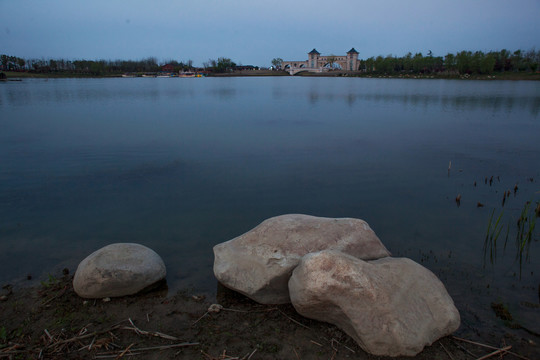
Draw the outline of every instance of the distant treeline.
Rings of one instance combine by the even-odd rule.
[[[28,71],[38,73],[68,73],[86,75],[99,76],[111,74],[132,73],[150,73],[163,71],[165,66],[165,70],[178,72],[183,70],[188,71],[193,68],[192,61],[180,62],[173,60],[160,64],[156,58],[151,57],[140,60],[79,60],[51,59],[47,60],[43,59],[25,59],[13,56],[4,55],[0,55],[0,69],[6,71]]]
[[[195,69],[192,60],[181,62],[175,60],[171,60],[159,63],[157,59],[153,57],[140,60],[79,60],[51,59],[47,60],[43,59],[25,59],[14,56],[4,55],[0,55],[0,70],[7,71],[24,71],[42,74],[54,74],[52,73],[65,74],[99,76],[115,75],[126,73],[149,73],[191,71]],[[216,60],[210,59],[202,65],[206,72],[213,72],[220,73],[234,70],[237,66],[230,58],[221,57]]]
[[[531,50],[527,51],[518,50],[513,52],[504,49],[500,51],[492,51],[485,53],[481,51],[472,52],[470,51],[462,51],[455,54],[450,53],[443,57],[439,56],[435,56],[429,51],[426,57],[421,53],[413,54],[409,53],[403,57],[396,57],[392,55],[373,57],[364,60],[360,60],[359,70],[369,73],[382,74],[415,73],[428,74],[432,73],[467,74],[491,74],[495,72],[535,72],[539,69],[540,57],[540,51]]]
[[[518,50],[512,52],[504,49],[500,51],[481,52],[462,51],[455,54],[449,53],[445,56],[434,56],[430,50],[425,56],[421,53],[409,53],[402,57],[390,55],[385,57],[380,56],[359,60],[359,70],[367,73],[392,75],[401,74],[432,74],[436,73],[449,74],[488,74],[504,72],[535,72],[539,70],[540,58],[540,52],[533,49],[528,51]],[[192,60],[184,62],[173,60],[160,63],[153,57],[140,60],[101,60],[25,59],[14,56],[0,55],[0,70],[7,71],[26,71],[36,73],[50,73],[97,76],[115,75],[125,73],[146,73],[190,71],[194,69]],[[236,70],[237,66],[230,58],[221,57],[216,60],[210,59],[202,65],[205,71],[218,73]]]

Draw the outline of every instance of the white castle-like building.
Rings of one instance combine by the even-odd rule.
[[[314,49],[308,53],[308,60],[302,61],[282,61],[282,68],[287,71],[292,75],[302,71],[319,72],[327,71],[333,68],[339,68],[342,70],[346,70],[353,71],[358,70],[359,65],[358,58],[358,52],[353,48],[346,53],[346,55],[333,55],[323,56],[315,49]]]

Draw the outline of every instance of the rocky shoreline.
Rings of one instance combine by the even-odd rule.
[[[407,357],[421,359],[443,358],[462,359],[485,356],[506,355],[526,359],[538,358],[540,351],[535,340],[539,335],[522,327],[531,336],[517,337],[507,331],[501,339],[487,328],[481,333],[471,325],[469,313],[460,326],[460,316],[444,286],[429,270],[409,259],[392,257],[364,220],[347,218],[334,219],[295,214],[288,214],[269,219],[245,234],[214,247],[215,258],[214,271],[219,282],[216,297],[209,298],[185,289],[171,296],[165,282],[165,266],[158,254],[139,244],[111,244],[92,253],[80,263],[74,276],[65,268],[62,276],[51,276],[39,286],[25,288],[4,285],[0,297],[0,358],[120,358],[131,355],[136,358],[267,359],[378,359]],[[511,315],[503,307],[492,308],[501,320]]]
[[[507,353],[504,358],[536,359],[540,354],[538,346],[524,339],[505,337],[496,342],[488,342],[461,328],[453,335],[440,339],[414,357],[381,357],[367,354],[347,335],[335,326],[300,316],[290,304],[278,305],[262,305],[221,286],[215,299],[208,299],[203,295],[184,290],[168,296],[166,287],[138,295],[107,299],[84,300],[73,291],[71,274],[61,276],[51,277],[34,287],[17,287],[3,286],[0,304],[0,358],[13,359],[105,359],[109,358],[152,359],[254,359],[450,359],[461,360],[479,358],[503,348],[520,356]],[[216,302],[223,307],[218,313],[209,311]]]

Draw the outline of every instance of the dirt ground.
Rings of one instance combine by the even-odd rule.
[[[291,305],[268,306],[258,304],[243,296],[224,288],[219,288],[216,300],[223,308],[218,312],[208,312],[214,305],[203,296],[183,291],[173,296],[167,295],[167,289],[163,288],[141,295],[101,300],[84,300],[75,294],[72,287],[72,277],[67,274],[60,278],[51,277],[37,286],[16,288],[7,285],[0,291],[0,359],[204,359],[208,360],[259,359],[386,359],[367,354],[347,335],[334,326],[302,317],[296,313]],[[504,337],[492,349],[457,336],[444,337],[427,348],[413,359],[448,359],[452,360],[480,358],[508,345],[516,355],[508,353],[494,355],[490,358],[521,359],[540,359],[539,347],[533,341],[522,338]]]

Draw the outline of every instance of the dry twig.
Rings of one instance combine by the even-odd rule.
[[[319,343],[314,341],[315,340],[310,340],[310,342],[319,346],[319,347],[323,347],[323,345]]]
[[[192,326],[194,326],[196,324],[202,319],[210,313],[208,311],[206,312],[193,323]]]
[[[226,350],[224,350],[222,354],[218,357],[217,358],[201,350],[201,353],[209,360],[240,360],[239,357],[230,356],[226,355]]]
[[[458,343],[454,341],[452,342],[458,347],[464,351],[468,354],[475,359],[477,358],[477,356],[467,349]]]
[[[250,360],[257,350],[258,349],[254,349],[252,353],[251,353],[247,359],[248,360]]]
[[[290,320],[298,325],[299,325],[307,329],[311,330],[311,328],[297,321],[290,317],[281,310],[278,308],[276,308],[279,312]]]
[[[439,342],[439,343],[443,349],[449,357],[452,360],[454,360],[450,353],[449,352],[441,342]]]
[[[121,356],[131,356],[138,355],[146,351],[164,350],[182,347],[193,346],[199,345],[199,343],[189,343],[186,342],[182,343],[150,347],[131,349],[129,354],[125,353],[131,346],[124,350],[117,352],[108,352],[100,353],[96,354],[96,359],[115,358],[123,353],[125,354]]]
[[[507,346],[503,348],[502,348],[492,352],[492,353],[486,355],[477,359],[478,360],[484,360],[496,355],[497,355],[501,353],[505,353],[513,347],[511,346]]]
[[[133,343],[131,344],[116,357],[115,359],[119,359],[123,357],[130,349],[133,345],[136,345]]]
[[[129,321],[133,327],[121,327],[121,329],[127,330],[131,330],[135,331],[138,335],[145,335],[163,338],[169,340],[173,340],[175,341],[180,340],[176,337],[172,336],[159,332],[152,332],[139,329],[133,322],[130,318]]]
[[[48,347],[55,346],[63,344],[81,340],[99,335],[109,332],[116,329],[120,328],[121,327],[117,325],[105,330],[101,331],[97,331],[87,334],[80,336],[73,337],[65,340],[58,341],[55,343],[48,346]]]
[[[67,289],[67,285],[55,295],[52,297],[41,303],[41,306],[45,306],[46,305],[52,301],[60,297],[65,293]]]
[[[500,350],[500,348],[480,343],[465,339],[454,336],[451,336],[456,340],[457,340],[475,345],[494,350]],[[521,359],[525,360],[529,360],[529,359],[513,352],[508,351],[506,350],[505,352]]]
[[[44,333],[46,334],[50,341],[54,341],[54,339],[50,334],[47,329],[44,329]]]

